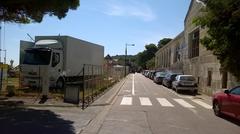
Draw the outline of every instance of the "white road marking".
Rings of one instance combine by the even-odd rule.
[[[152,104],[149,98],[145,97],[139,97],[141,105],[146,106],[152,106]]]
[[[196,108],[190,104],[182,99],[172,99],[184,107],[189,108]]]
[[[132,95],[135,95],[135,90],[134,79],[134,75],[133,73],[132,84]]]
[[[163,98],[157,98],[157,99],[161,106],[168,107],[173,107],[175,106],[171,104],[167,99]]]
[[[191,100],[194,102],[198,104],[207,109],[212,109],[212,106],[199,100]]]
[[[132,105],[132,97],[123,97],[120,105]]]

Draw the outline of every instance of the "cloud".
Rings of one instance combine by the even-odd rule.
[[[122,1],[122,3],[115,1],[111,1],[111,2],[107,4],[107,9],[103,12],[107,15],[112,16],[131,17],[135,17],[145,21],[152,21],[156,19],[156,16],[153,11],[150,7],[149,5],[142,3],[138,2],[135,0],[130,0],[124,3]]]

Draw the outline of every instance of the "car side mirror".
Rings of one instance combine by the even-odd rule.
[[[224,93],[229,94],[231,92],[228,90],[224,90]]]

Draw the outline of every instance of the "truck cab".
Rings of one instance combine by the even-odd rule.
[[[40,40],[35,43],[33,47],[29,48],[26,49],[21,67],[23,78],[23,82],[22,80],[23,85],[31,87],[40,87],[42,83],[42,77],[48,77],[50,87],[64,88],[64,82],[63,61],[63,47],[59,41],[55,40]],[[46,70],[48,75],[49,76],[43,76],[44,72],[46,75]]]

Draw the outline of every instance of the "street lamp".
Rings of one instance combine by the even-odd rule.
[[[5,52],[4,57],[4,62],[2,63],[6,64],[6,56],[7,50],[5,49],[0,49],[0,64],[1,62],[1,53],[2,51]]]
[[[125,47],[125,69],[124,74],[126,77],[126,69],[127,55],[127,46],[135,46],[135,44],[127,44],[126,42]]]

